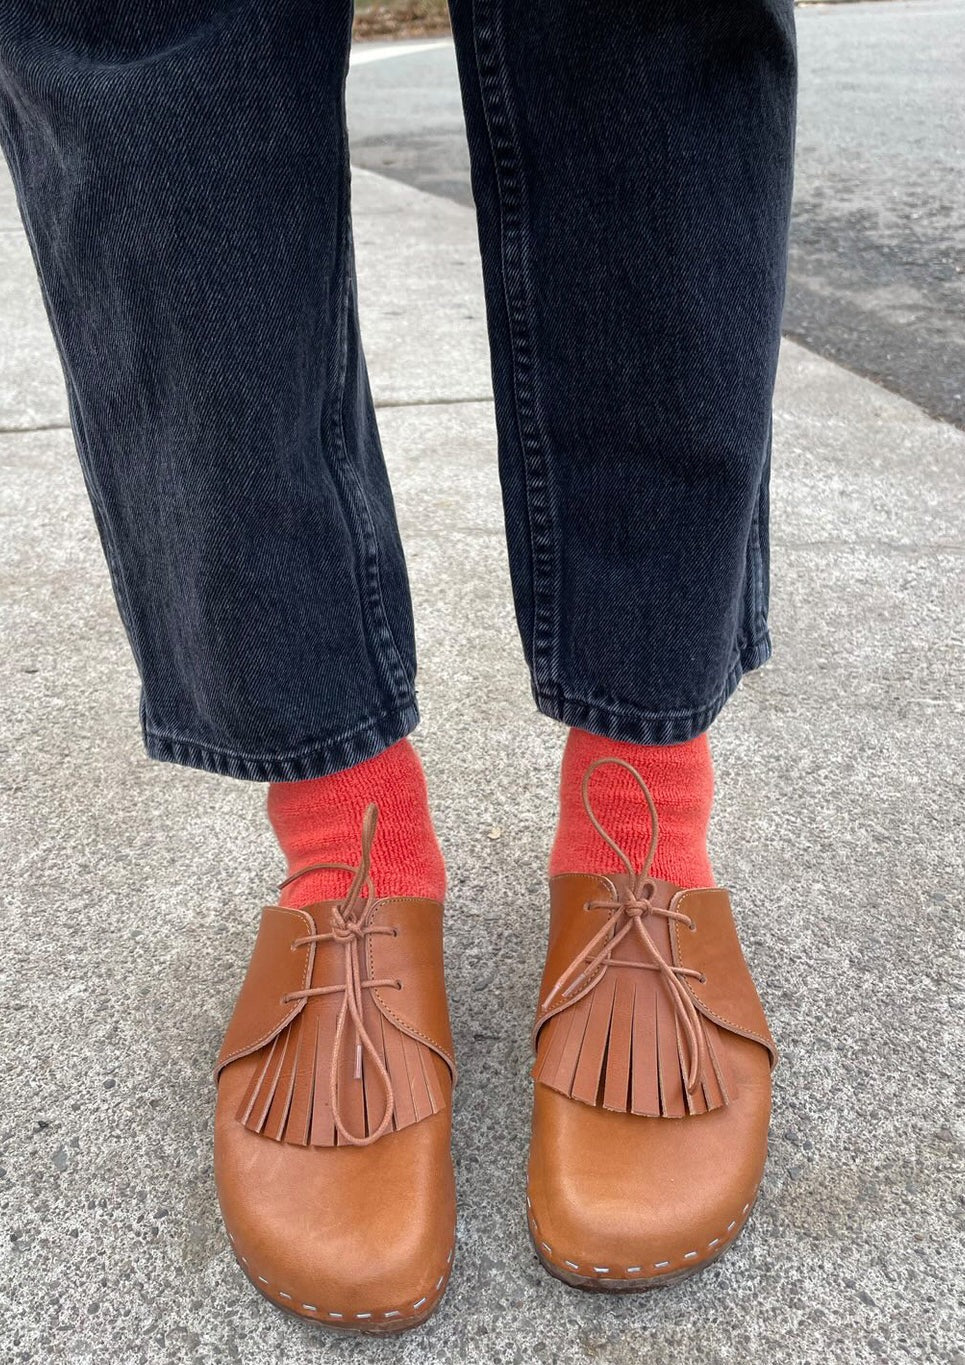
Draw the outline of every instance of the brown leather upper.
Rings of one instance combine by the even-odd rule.
[[[248,1127],[288,1142],[318,1146],[369,1142],[384,1131],[405,1126],[443,1108],[455,1071],[442,965],[442,906],[427,900],[390,898],[374,902],[365,912],[362,936],[335,938],[343,902],[324,902],[300,910],[266,906],[250,964],[217,1062],[216,1075],[238,1058],[257,1053],[260,1061],[236,1117]],[[352,972],[356,972],[362,1028],[357,1030],[347,1008]]]
[[[642,885],[625,873],[608,877],[565,874],[552,879],[549,944],[533,1038],[536,1055],[533,1078],[580,1101],[634,1114],[673,1117],[720,1107],[737,1095],[720,1036],[722,1029],[760,1042],[773,1062],[777,1053],[738,941],[726,889],[679,890],[666,882],[650,879]]]

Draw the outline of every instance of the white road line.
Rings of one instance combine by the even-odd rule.
[[[400,42],[377,47],[353,45],[350,55],[350,64],[352,68],[370,63],[451,46],[451,41],[446,39],[434,41],[414,42]]]

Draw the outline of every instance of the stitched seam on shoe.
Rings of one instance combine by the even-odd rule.
[[[374,992],[378,996],[385,1013],[389,1019],[398,1026],[400,1030],[409,1036],[422,1041],[445,1060],[454,1064],[454,1060],[426,1033],[413,1026],[406,1020],[397,1014],[385,1003],[380,992]]]
[[[279,1034],[304,1008],[304,1001],[300,1001],[281,1024],[271,1029],[253,1044],[235,1050],[223,1060],[218,1068],[219,1072],[232,1062],[240,1057],[249,1055],[263,1046],[271,1039]],[[266,908],[285,913],[301,919],[302,923],[312,933],[315,928],[314,920],[305,911],[292,907],[271,906]],[[302,990],[309,985],[312,954],[308,953],[306,959],[302,982]]]
[[[316,1304],[297,1301],[300,1308],[311,1314],[316,1314],[336,1320],[351,1320],[398,1319],[407,1320],[410,1314],[403,1309],[384,1310],[380,1312],[374,1310],[352,1313],[321,1308]],[[412,1312],[421,1309],[432,1297],[433,1301],[439,1297],[447,1278],[448,1267],[451,1265],[453,1253],[451,1247],[447,1259],[446,1268],[435,1284],[434,1290],[411,1305]],[[274,1286],[263,1275],[257,1274],[253,1277],[260,1284],[277,1293],[278,1297],[292,1303],[296,1302],[292,1294]],[[247,1270],[251,1269],[247,1258],[239,1254],[237,1259]],[[235,1238],[229,1233],[229,1239],[235,1244]]]
[[[770,1053],[772,1045],[765,1037],[725,1017],[706,1004],[688,985],[687,989],[689,994],[699,1006],[701,1010],[706,1012],[714,1021],[720,1023],[730,1031],[758,1042]],[[674,922],[672,928],[677,959],[680,960],[680,927],[679,922]],[[674,898],[675,901],[684,902],[687,892],[680,896]],[[745,961],[745,970],[750,974]]]
[[[726,1240],[750,1210],[752,1200],[743,1205],[740,1215],[729,1223],[725,1231],[706,1244],[706,1250],[712,1250]],[[589,1264],[585,1267],[566,1258],[561,1264],[572,1270],[583,1273],[593,1271],[597,1276],[613,1275],[614,1267],[601,1267]],[[699,1249],[685,1252],[679,1260],[681,1267],[686,1261],[699,1256]],[[653,1269],[662,1270],[672,1265],[674,1260],[670,1259],[651,1263]],[[530,1219],[534,1236],[539,1237],[539,1222],[530,1211]],[[639,1274],[643,1268],[642,1264],[625,1268],[625,1275]],[[540,1238],[539,1245],[552,1257],[552,1249],[548,1243]],[[527,1194],[527,1203],[531,1210],[531,1201]]]
[[[540,1033],[544,1026],[552,1019],[562,1014],[573,1005],[585,998],[607,971],[609,964],[604,960],[586,980],[583,989],[571,998],[549,1009],[539,1009],[531,1031],[531,1048],[535,1055]],[[615,898],[617,893],[612,883],[605,876],[596,874],[565,873],[555,875],[550,881],[570,877],[592,877],[604,883]],[[608,923],[614,922],[620,910],[615,909],[608,912]]]
[[[455,1059],[442,1046],[422,1030],[418,1029],[393,1010],[386,1002],[380,990],[376,989],[374,993],[379,1002],[379,1007],[400,1030],[409,1036],[421,1040],[448,1063],[452,1070],[455,1071]],[[367,951],[369,974],[374,978],[374,944],[370,937]],[[396,897],[380,902],[379,908],[393,903],[404,903],[408,898]]]

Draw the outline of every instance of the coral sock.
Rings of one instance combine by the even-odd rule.
[[[334,862],[356,867],[360,858],[361,823],[366,807],[373,802],[379,806],[379,818],[372,851],[371,870],[377,896],[397,895],[444,900],[446,885],[445,865],[431,820],[425,778],[420,760],[408,740],[402,740],[378,755],[351,768],[321,778],[270,784],[268,795],[268,816],[291,872],[317,862]],[[306,874],[284,889],[280,904],[296,907],[345,895],[350,880],[345,872],[320,871]]]
[[[713,769],[706,733],[684,743],[668,746],[647,746],[604,739],[574,727],[569,732],[562,759],[559,822],[550,860],[550,875],[565,872],[609,872],[622,870],[618,859],[591,825],[583,808],[581,789],[584,773],[591,763],[602,757],[620,758],[633,765],[650,788],[658,814],[659,838],[651,875],[685,888],[715,885],[706,844],[713,794]],[[650,818],[645,799],[630,774],[614,765],[597,769],[590,781],[590,799],[601,825],[627,853],[636,868],[643,864],[650,839]]]

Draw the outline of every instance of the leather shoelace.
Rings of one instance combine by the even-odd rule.
[[[281,882],[280,891],[307,873],[323,870],[342,871],[353,874],[347,895],[331,910],[331,930],[301,937],[293,941],[292,948],[335,941],[343,946],[344,982],[334,985],[308,988],[288,993],[283,999],[287,1002],[343,992],[343,997],[337,1020],[330,1073],[330,1098],[334,1125],[345,1144],[365,1147],[380,1138],[392,1124],[395,1106],[395,1096],[390,1076],[365,1026],[363,1016],[363,991],[376,988],[401,989],[401,982],[394,979],[378,979],[364,976],[360,952],[369,936],[396,935],[394,927],[370,924],[369,919],[376,902],[374,887],[370,873],[371,851],[378,819],[378,807],[373,803],[366,808],[361,829],[361,858],[357,867],[335,863],[317,863],[302,868]],[[338,1080],[343,1043],[349,1022],[354,1026],[356,1039],[354,1078],[361,1081],[363,1054],[367,1054],[384,1091],[385,1107],[379,1126],[367,1135],[353,1134],[345,1124],[340,1102]]]
[[[630,876],[630,888],[622,889],[617,899],[587,902],[587,908],[617,911],[617,917],[609,920],[562,973],[547,994],[542,1007],[545,1012],[557,998],[568,1003],[579,993],[586,994],[597,985],[610,965],[655,970],[660,973],[685,1038],[688,1060],[687,1091],[693,1093],[700,1081],[705,1061],[703,1035],[697,1010],[682,980],[688,976],[704,982],[703,973],[667,962],[646,927],[645,919],[654,916],[696,927],[688,915],[652,905],[653,883],[649,875],[657,845],[659,826],[653,798],[642,776],[630,763],[618,758],[604,757],[591,764],[584,775],[582,786],[582,802],[587,816],[595,830],[620,860]],[[607,764],[621,767],[631,774],[643,793],[650,814],[651,832],[647,854],[640,869],[635,869],[628,855],[603,827],[593,809],[589,794],[590,780],[598,768]],[[650,960],[642,962],[613,957],[614,950],[630,935],[635,933]]]

